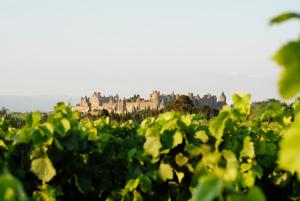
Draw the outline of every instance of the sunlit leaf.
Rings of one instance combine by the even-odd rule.
[[[224,180],[226,181],[230,181],[230,182],[234,181],[237,177],[238,173],[238,161],[234,153],[235,152],[233,152],[229,150],[224,150],[223,149],[222,154],[226,161],[226,168],[224,174]]]
[[[300,154],[299,156],[300,150],[300,112],[296,117],[295,121],[288,130],[280,144],[279,159],[278,161],[281,168],[287,170],[294,172],[295,170],[298,174],[299,177],[300,173]]]
[[[252,142],[250,137],[248,136],[246,136],[243,141],[243,148],[240,154],[240,160],[244,157],[254,158],[255,156],[255,152],[254,143]]]
[[[188,157],[185,156],[181,153],[180,153],[176,155],[175,160],[177,165],[181,167],[185,165],[188,161],[189,160]]]
[[[234,104],[234,111],[238,113],[240,115],[249,115],[250,113],[250,102],[251,98],[250,94],[238,93],[233,95],[232,100]]]
[[[250,171],[243,173],[241,176],[242,181],[242,185],[245,187],[252,188],[255,183],[255,176],[252,171]]]
[[[56,175],[56,171],[48,157],[42,157],[40,158],[34,159],[31,164],[31,170],[38,178],[44,182],[48,182],[49,181]]]
[[[28,114],[25,119],[26,123],[26,125],[31,126],[29,127],[33,127],[39,123],[41,119],[41,115],[39,111],[36,112],[31,114]]]
[[[53,124],[51,124],[47,122],[43,124],[39,127],[39,128],[42,134],[45,135],[50,136],[54,133],[54,129],[52,125]]]
[[[4,141],[0,139],[0,148],[7,149],[8,149]]]
[[[131,179],[127,181],[125,188],[128,192],[131,192],[137,188],[139,184],[139,180],[140,182],[139,178],[135,179]]]
[[[173,136],[173,148],[180,144],[182,144],[183,140],[183,138],[182,133],[177,131]]]
[[[132,201],[143,201],[144,200],[142,196],[139,192],[135,190],[133,193],[133,197]]]
[[[211,133],[217,140],[216,147],[217,145],[218,147],[222,140],[223,133],[226,123],[230,116],[230,112],[231,110],[230,106],[224,106],[223,108],[217,117],[211,121],[209,125],[209,129]]]
[[[184,177],[184,173],[182,172],[175,171],[177,178],[179,182],[180,184],[181,182]]]
[[[63,133],[64,133],[68,132],[71,128],[71,125],[69,120],[65,119],[61,119],[60,121],[62,126],[63,126]]]
[[[204,143],[206,143],[209,139],[209,138],[205,131],[197,131],[195,134],[195,138],[198,139],[199,139]]]
[[[154,158],[157,158],[155,157],[159,156],[159,151],[162,146],[162,145],[160,141],[160,136],[159,132],[156,132],[156,131],[152,129],[148,129],[145,136],[146,138],[146,142],[145,142],[143,147],[146,153],[150,155]]]
[[[282,97],[286,99],[289,99],[298,94],[300,90],[300,40],[296,41],[290,42],[284,46],[277,52],[273,58],[282,68],[282,69],[279,82],[279,91]]]
[[[165,181],[169,179],[173,179],[173,170],[171,166],[169,164],[161,163],[159,167],[159,174],[161,178],[161,179]]]

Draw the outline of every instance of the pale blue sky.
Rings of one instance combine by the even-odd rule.
[[[157,89],[165,93],[172,92],[183,93],[192,92],[202,95],[208,92],[219,95],[223,89],[229,96],[236,91],[242,91],[251,93],[254,100],[260,100],[268,98],[277,97],[277,80],[279,69],[271,60],[271,56],[282,44],[290,39],[297,38],[300,31],[300,23],[292,22],[279,26],[269,27],[268,22],[271,17],[283,11],[300,10],[300,1],[294,0],[251,0],[247,1],[237,0],[153,0],[149,1],[143,0],[53,0],[49,1],[35,0],[0,0],[0,68],[1,72],[0,87],[0,95],[33,95],[48,94],[88,95],[96,90],[108,94],[118,93],[122,96],[128,96],[137,93],[147,97],[152,89]]]

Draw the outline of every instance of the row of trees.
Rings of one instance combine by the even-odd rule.
[[[3,106],[0,110],[0,123],[4,126],[8,127],[8,125],[18,129],[23,127],[25,124],[25,119],[26,115],[30,114],[30,112],[23,113],[21,112],[12,112],[8,109],[4,107]],[[45,112],[41,113],[41,122],[45,122],[49,114]]]

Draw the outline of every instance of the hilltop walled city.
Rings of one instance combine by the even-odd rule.
[[[83,113],[89,113],[87,112],[106,110],[120,114],[127,113],[144,110],[159,110],[164,108],[169,105],[181,95],[177,94],[174,94],[174,92],[170,94],[162,94],[158,91],[153,91],[150,95],[149,100],[143,99],[136,95],[135,98],[125,99],[126,98],[121,99],[118,95],[112,96],[101,96],[101,92],[94,92],[91,97],[82,97],[79,104],[73,106],[73,110]],[[218,99],[217,96],[208,94],[201,97],[198,95],[194,96],[193,93],[188,93],[187,96],[192,100],[194,107],[199,108],[206,106],[215,109],[219,110],[222,106],[226,104],[226,97],[223,91]]]

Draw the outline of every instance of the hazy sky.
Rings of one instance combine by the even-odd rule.
[[[157,89],[165,93],[174,91],[180,93],[193,92],[202,95],[208,92],[219,95],[223,89],[228,96],[237,91],[251,92],[254,100],[259,100],[273,97],[277,97],[277,80],[279,69],[271,60],[272,55],[286,40],[297,38],[300,31],[300,23],[292,22],[279,26],[270,27],[268,22],[271,17],[283,11],[300,10],[300,1],[294,0],[251,0],[247,1],[237,0],[119,0],[53,0],[49,1],[35,0],[0,0],[0,95],[32,95],[49,94],[88,95],[96,90],[108,94],[118,93],[122,96],[128,96],[137,93],[147,97],[151,90]]]

